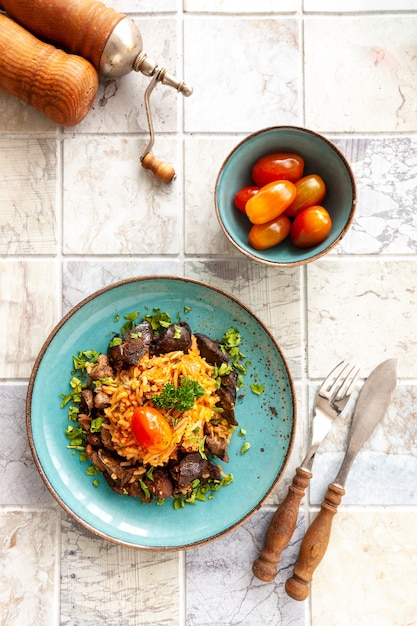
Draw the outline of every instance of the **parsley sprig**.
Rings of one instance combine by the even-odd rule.
[[[155,404],[156,408],[175,409],[180,412],[188,411],[193,406],[195,399],[203,396],[205,392],[202,386],[196,381],[183,377],[180,379],[180,383],[177,388],[171,383],[167,383],[159,394],[154,395],[152,398],[153,403]]]

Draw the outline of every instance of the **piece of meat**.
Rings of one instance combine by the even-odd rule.
[[[91,419],[92,419],[90,415],[82,414],[84,413],[79,413],[77,418],[79,423],[83,429],[84,431],[88,432],[90,429],[91,423]]]
[[[225,363],[226,365],[230,359],[230,354],[222,350],[220,346],[220,341],[214,340],[203,334],[195,333],[195,335],[200,354],[209,364],[219,366]]]
[[[165,499],[171,497],[173,493],[173,486],[172,481],[167,471],[162,469],[154,470],[152,480],[149,478],[145,479],[145,483],[152,494],[156,497],[160,499]]]
[[[125,493],[129,496],[134,497],[139,497],[141,498],[143,502],[151,502],[153,498],[146,498],[146,496],[139,482],[135,481],[134,482],[127,484],[123,489],[123,493]]]
[[[221,377],[221,384],[217,391],[217,395],[219,396],[219,400],[216,406],[222,408],[222,415],[230,425],[238,426],[235,416],[235,405],[237,393],[238,374],[236,370],[232,369],[228,374]]]
[[[107,352],[110,364],[118,371],[122,369],[126,369],[137,364],[140,360],[148,351],[154,337],[153,329],[149,322],[145,321],[126,332],[124,338],[120,337],[121,341],[118,345],[115,345],[108,348]]]
[[[105,448],[110,450],[114,450],[114,445],[112,439],[111,433],[109,429],[102,426],[102,428],[100,432],[102,443]]]
[[[205,481],[214,480],[220,480],[220,469],[212,463],[206,459],[203,459],[199,453],[190,453],[185,456],[178,464],[172,467],[171,472],[175,482],[180,486],[187,485],[197,479]]]
[[[112,346],[108,348],[108,357],[111,364],[117,371],[137,365],[140,360],[148,351],[147,347],[140,337],[135,338],[131,338],[124,340],[118,345]]]
[[[225,462],[229,462],[229,457],[227,452],[228,444],[229,443],[227,439],[221,437],[215,432],[210,424],[206,424],[205,429],[206,438],[205,441],[205,446],[210,453]]]
[[[133,328],[125,333],[125,338],[128,339],[134,337],[140,336],[143,343],[149,348],[154,338],[154,332],[151,323],[145,320],[138,325]]]
[[[94,394],[94,407],[97,409],[102,409],[109,406],[111,402],[111,399],[109,395],[97,387]]]
[[[100,446],[102,442],[101,441],[100,434],[98,433],[93,433],[89,432],[87,435],[87,440],[92,446],[96,447]]]
[[[221,377],[221,386],[230,390],[230,397],[233,402],[235,402],[237,393],[238,375],[237,371],[233,368],[229,373]]]
[[[107,469],[105,464],[103,463],[98,454],[98,451],[94,448],[93,448],[91,444],[87,444],[85,448],[85,451],[90,460],[96,468],[102,472],[102,473],[106,473]]]
[[[104,466],[109,475],[115,480],[117,479],[122,487],[129,483],[133,476],[136,469],[135,467],[128,467],[121,465],[121,461],[120,461],[106,452],[104,449],[100,448],[98,450],[98,457]]]
[[[219,400],[216,406],[222,408],[221,416],[231,425],[237,426],[239,424],[236,420],[234,409],[235,407],[235,403],[234,399],[232,399],[236,397],[236,393],[232,388],[220,386],[217,392],[218,397],[219,395]]]
[[[192,340],[192,333],[188,323],[181,321],[177,323],[171,324],[156,338],[151,346],[151,354],[156,355],[165,354],[170,352],[179,351],[188,352],[191,346]]]
[[[90,415],[93,408],[93,393],[91,389],[83,389],[81,392],[81,396],[79,408],[79,412],[83,414]]]
[[[99,354],[96,364],[87,364],[86,368],[88,373],[91,380],[97,380],[105,378],[114,378],[114,371],[110,365],[108,357],[104,354]]]

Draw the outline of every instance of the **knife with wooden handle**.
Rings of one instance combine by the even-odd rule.
[[[70,126],[78,124],[90,110],[98,89],[98,76],[93,66],[84,58],[69,54],[39,40],[5,15],[0,14],[0,91],[17,97],[42,112],[58,125]]]
[[[330,484],[319,512],[307,531],[301,545],[299,556],[293,572],[293,576],[287,580],[285,586],[287,594],[294,599],[300,601],[306,599],[309,593],[309,584],[312,579],[313,573],[325,554],[329,542],[332,523],[335,514],[345,492],[344,488],[350,468],[360,450],[384,416],[390,402],[392,393],[395,388],[397,379],[397,359],[393,358],[383,362],[376,367],[366,380],[362,388],[357,401],[350,429],[347,450],[338,474],[334,482]]]

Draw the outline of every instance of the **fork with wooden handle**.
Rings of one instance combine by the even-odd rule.
[[[271,582],[275,577],[282,552],[288,544],[295,529],[298,517],[299,506],[312,476],[311,471],[315,454],[321,442],[325,437],[332,425],[334,418],[338,416],[345,406],[354,388],[359,374],[359,370],[344,362],[340,362],[330,373],[321,386],[316,397],[313,425],[312,444],[301,466],[296,469],[296,473],[290,486],[286,497],[275,512],[267,532],[263,548],[258,558],[254,561],[252,569],[255,576],[266,582]]]

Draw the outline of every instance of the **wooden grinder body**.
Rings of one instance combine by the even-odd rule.
[[[67,53],[39,40],[9,18],[0,13],[0,91],[17,97],[41,112],[57,124],[67,126],[75,125],[82,121],[91,108],[98,89],[98,75],[93,66],[84,58]]]

